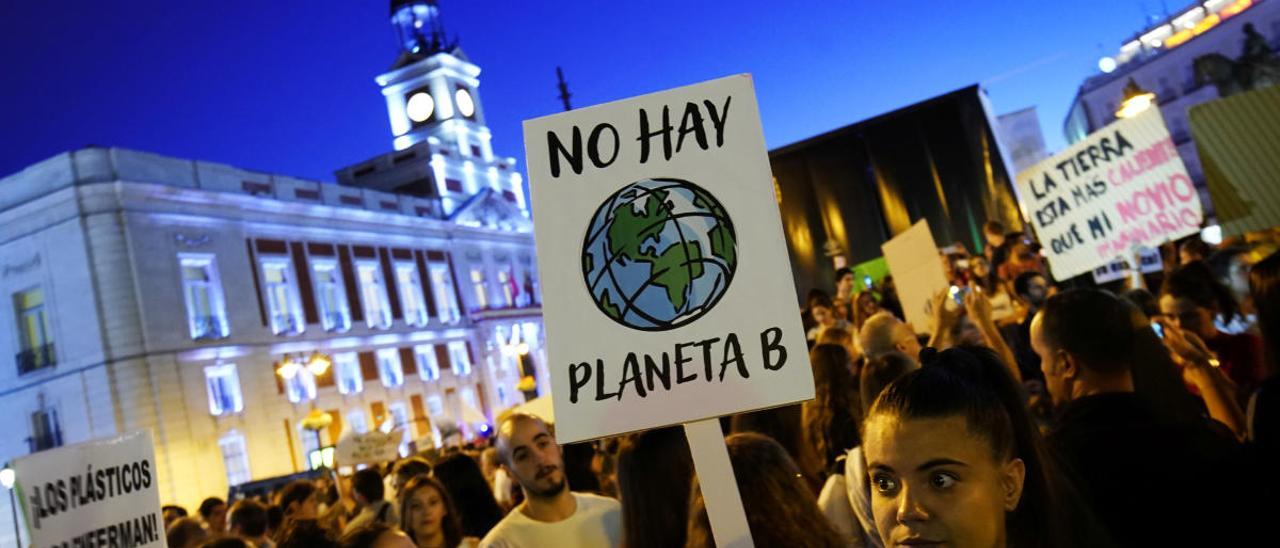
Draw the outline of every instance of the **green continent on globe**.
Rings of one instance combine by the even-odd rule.
[[[676,310],[682,310],[689,287],[703,272],[700,248],[696,242],[675,241],[659,252],[640,250],[646,240],[653,239],[655,244],[660,242],[659,237],[667,222],[678,222],[670,216],[670,207],[665,201],[669,193],[661,189],[648,192],[642,212],[637,213],[631,202],[626,202],[616,208],[607,232],[610,254],[632,262],[649,263],[652,283],[666,289],[668,299]],[[721,246],[725,245],[723,238],[728,236],[729,254],[732,258],[732,236],[718,224],[713,232],[713,253],[718,239]],[[603,305],[607,313],[613,316],[616,304],[607,302],[607,294]],[[716,230],[723,232],[724,236],[714,236]]]

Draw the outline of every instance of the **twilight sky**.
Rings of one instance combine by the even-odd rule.
[[[540,1],[440,0],[445,26],[482,70],[479,89],[498,154],[523,159],[521,120],[559,111],[554,68],[563,66],[577,107],[591,105],[740,72],[754,73],[768,145],[777,147],[976,82],[986,86],[997,114],[1036,105],[1050,150],[1063,147],[1062,122],[1078,84],[1144,24],[1144,14],[1164,11],[1158,1],[1101,0],[960,2],[936,0],[908,2],[833,1]],[[176,157],[216,161],[249,169],[331,181],[333,170],[392,149],[384,102],[373,79],[394,61],[397,51],[386,0],[54,1],[14,0],[0,4],[0,178],[60,152],[92,144],[139,149]],[[1169,0],[1171,10],[1188,3]]]

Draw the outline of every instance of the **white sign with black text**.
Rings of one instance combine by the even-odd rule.
[[[165,547],[165,528],[161,511],[154,445],[150,433],[144,430],[105,440],[87,442],[44,451],[17,459],[12,464],[16,479],[16,488],[32,546],[110,546]]]

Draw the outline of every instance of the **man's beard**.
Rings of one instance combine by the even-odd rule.
[[[526,493],[529,497],[547,499],[557,496],[567,488],[567,478],[562,474],[560,481],[545,489],[536,489],[530,486],[525,486]],[[555,473],[559,468],[553,468],[547,474]],[[542,478],[535,478],[536,481]]]

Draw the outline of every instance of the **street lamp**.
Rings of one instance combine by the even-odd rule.
[[[15,545],[20,544],[21,540],[21,536],[18,517],[16,507],[16,501],[14,497],[14,487],[16,480],[16,474],[14,470],[6,464],[3,469],[0,469],[0,484],[7,490],[9,495],[12,515],[13,520]]]
[[[1117,118],[1125,119],[1135,117],[1150,108],[1155,103],[1156,95],[1140,87],[1133,78],[1130,78],[1123,91],[1123,99],[1120,107],[1115,114]]]

